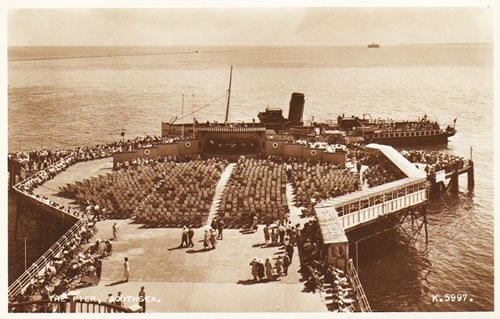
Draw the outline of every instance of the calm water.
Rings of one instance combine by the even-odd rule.
[[[181,95],[185,94],[185,112],[192,110],[193,105],[211,104],[195,115],[198,120],[223,120],[230,65],[234,65],[230,118],[234,121],[249,121],[267,106],[282,107],[287,115],[291,92],[302,92],[306,95],[305,118],[319,120],[335,119],[339,114],[370,114],[374,117],[404,119],[415,119],[425,114],[445,125],[457,118],[457,133],[444,151],[468,157],[472,145],[476,171],[476,187],[471,194],[466,189],[466,176],[461,177],[460,193],[429,206],[429,243],[426,247],[422,236],[414,243],[401,236],[381,236],[360,244],[360,276],[373,309],[379,311],[412,311],[493,310],[493,66],[492,46],[486,45],[388,46],[372,50],[364,47],[240,48],[135,48],[131,47],[121,48],[9,48],[9,151],[36,149],[42,147],[71,147],[117,140],[123,127],[127,137],[148,134],[161,134],[160,122],[181,114]],[[473,301],[449,303],[432,303],[432,294],[467,294]],[[197,54],[182,54],[182,52],[198,50]]]

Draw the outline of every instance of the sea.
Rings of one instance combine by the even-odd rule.
[[[446,146],[430,148],[474,160],[475,170],[475,189],[468,191],[466,176],[461,176],[459,194],[445,194],[441,200],[431,202],[428,208],[428,243],[423,232],[416,233],[413,240],[402,231],[381,235],[359,243],[359,275],[372,309],[379,311],[492,311],[494,307],[494,233],[493,116],[493,48],[491,44],[382,45],[379,49],[369,49],[365,46],[291,47],[9,47],[8,52],[8,152],[25,151],[46,148],[67,148],[111,142],[121,139],[120,132],[125,131],[125,138],[161,134],[161,122],[178,121],[184,115],[186,121],[224,121],[230,70],[233,65],[233,73],[229,114],[230,121],[250,121],[267,107],[280,107],[286,118],[291,94],[296,91],[305,94],[304,120],[309,121],[335,121],[338,115],[353,115],[396,120],[415,120],[424,116],[445,126],[456,120],[457,133]],[[12,239],[13,205],[9,206],[9,269],[12,274],[24,267],[22,245]],[[31,261],[47,247],[39,247],[31,241]]]

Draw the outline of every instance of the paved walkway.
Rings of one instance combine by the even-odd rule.
[[[93,176],[95,177],[112,172],[113,164],[112,158],[105,158],[92,161],[81,162],[71,166],[64,171],[34,190],[34,193],[41,196],[45,196],[51,200],[67,207],[69,206],[76,209],[79,206],[73,204],[74,200],[58,196],[59,188],[68,184],[74,183],[76,181],[81,181],[85,179],[88,179]]]
[[[234,168],[236,164],[235,163],[231,163],[227,165],[225,169],[222,173],[220,178],[216,186],[215,192],[210,209],[209,214],[207,221],[207,225],[210,225],[214,217],[216,216],[219,203],[220,203],[221,197],[228,181]]]
[[[284,311],[288,312],[327,311],[326,306],[318,294],[302,292],[304,285],[300,280],[298,253],[296,248],[289,270],[289,274],[278,281],[254,283],[249,262],[255,257],[262,259],[271,258],[273,263],[277,256],[285,253],[281,247],[262,247],[263,237],[262,227],[255,233],[243,234],[238,230],[224,230],[224,240],[218,240],[216,250],[203,251],[202,230],[195,230],[195,248],[179,248],[182,229],[141,229],[141,225],[126,221],[120,221],[118,240],[113,243],[113,255],[104,260],[100,285],[81,289],[80,295],[105,300],[109,292],[116,296],[119,291],[125,296],[136,297],[142,285],[148,296],[157,300],[147,305],[148,312],[264,312]],[[98,236],[103,239],[111,238],[113,220],[98,222]],[[123,266],[124,256],[130,259],[130,282],[123,283]],[[135,304],[135,300],[125,301],[126,307]]]
[[[302,212],[302,208],[296,207],[294,202],[294,198],[295,198],[293,185],[291,183],[287,183],[286,186],[286,194],[288,207],[290,211],[290,220],[292,223],[292,225],[296,225],[297,223],[301,223],[301,219],[302,220],[300,216]]]

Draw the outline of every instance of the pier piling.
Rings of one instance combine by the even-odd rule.
[[[469,163],[469,168],[467,173],[468,179],[468,186],[469,190],[473,189],[474,187],[474,164],[472,160],[470,160]]]
[[[452,193],[458,193],[459,187],[459,180],[458,178],[459,174],[457,170],[455,170],[452,175],[450,181],[450,185],[449,183],[448,187]]]

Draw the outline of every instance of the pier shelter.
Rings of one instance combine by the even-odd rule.
[[[429,196],[429,188],[425,173],[419,170],[392,147],[378,144],[369,144],[368,148],[383,155],[401,170],[408,177],[368,189],[348,194],[320,202],[314,207],[319,224],[323,240],[326,263],[339,267],[339,259],[334,257],[340,247],[347,247],[344,251],[346,255],[345,260],[349,260],[349,243],[346,244],[346,233],[384,218],[409,214],[413,217],[423,216],[426,235],[427,238],[426,208]],[[402,221],[406,220],[403,215]]]

